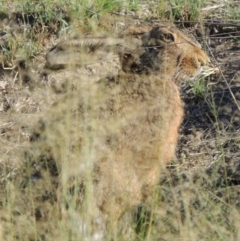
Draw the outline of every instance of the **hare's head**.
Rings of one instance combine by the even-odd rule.
[[[153,28],[150,32],[146,33],[142,38],[143,45],[146,50],[144,54],[140,57],[141,65],[150,71],[158,72],[165,77],[169,78],[178,82],[193,78],[202,72],[202,67],[207,65],[210,61],[207,55],[201,48],[200,44],[194,41],[178,30],[174,28],[163,26],[158,26]]]

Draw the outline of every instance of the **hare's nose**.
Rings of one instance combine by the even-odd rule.
[[[198,62],[199,62],[201,66],[205,66],[209,64],[210,63],[210,59],[206,56],[201,57],[203,56],[199,57],[198,58]]]

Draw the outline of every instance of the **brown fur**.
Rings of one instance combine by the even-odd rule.
[[[147,69],[147,74],[134,74],[131,65],[126,72],[113,77],[107,77],[94,83],[81,82],[78,93],[70,94],[53,106],[39,123],[32,136],[31,153],[31,161],[45,160],[49,163],[56,163],[58,172],[62,179],[67,180],[77,176],[81,183],[90,183],[88,189],[92,201],[90,214],[92,222],[96,226],[96,230],[92,230],[92,240],[104,240],[106,229],[115,224],[124,212],[138,205],[147,198],[150,198],[153,188],[158,182],[161,171],[173,157],[178,137],[178,132],[183,116],[183,109],[178,87],[172,80],[178,80],[187,77],[191,78],[199,73],[201,66],[207,64],[208,58],[198,45],[194,44],[184,35],[175,29],[164,27],[154,29],[144,37],[144,46],[154,47],[154,54],[148,62],[144,62],[153,52],[147,50],[141,58],[139,63],[135,62],[134,55],[124,56],[123,65],[125,60],[130,63],[129,59],[133,58],[135,64],[141,69]],[[154,74],[148,71],[149,67],[153,70]]]

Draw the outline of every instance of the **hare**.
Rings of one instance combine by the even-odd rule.
[[[147,47],[143,54],[136,57],[130,53],[123,53],[120,57],[124,72],[114,76],[109,76],[94,83],[81,82],[77,93],[67,93],[64,98],[52,106],[39,122],[33,131],[30,146],[26,153],[27,160],[31,167],[39,167],[29,175],[36,177],[36,171],[40,177],[47,171],[58,179],[58,188],[60,193],[64,185],[61,185],[61,180],[68,183],[72,180],[77,180],[74,185],[76,189],[83,198],[80,202],[79,218],[77,223],[82,240],[106,240],[107,235],[116,225],[121,216],[127,211],[132,209],[151,197],[151,193],[158,182],[161,171],[173,157],[178,138],[178,131],[182,121],[184,113],[177,83],[188,78],[192,78],[200,73],[202,67],[208,64],[209,59],[207,55],[200,47],[181,32],[173,28],[158,25],[143,37],[143,46]],[[87,218],[82,213],[83,209],[87,210]],[[58,194],[58,199],[63,198],[63,194]]]

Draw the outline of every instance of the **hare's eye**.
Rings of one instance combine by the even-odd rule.
[[[163,35],[163,40],[168,43],[171,42],[175,41],[174,40],[174,38],[172,34],[171,33],[167,33]]]

